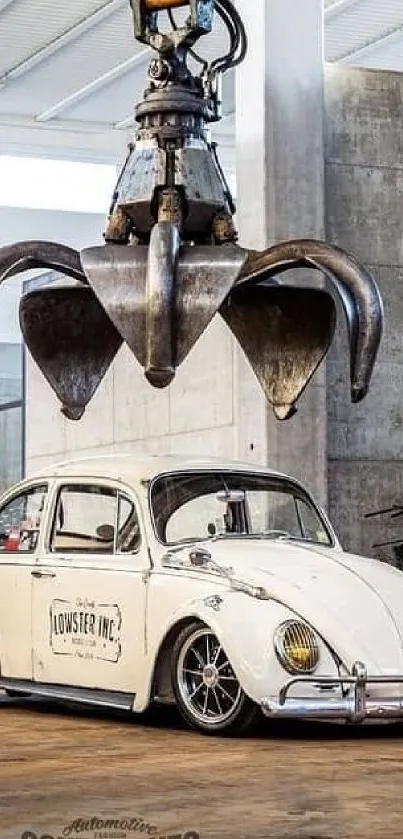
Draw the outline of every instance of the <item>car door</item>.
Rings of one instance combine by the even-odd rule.
[[[38,558],[33,585],[32,608],[33,642],[33,670],[35,682],[135,693],[145,653],[145,618],[147,585],[150,563],[137,501],[132,491],[111,481],[85,478],[58,481],[54,490],[51,523],[42,552]]]
[[[48,496],[48,482],[42,481],[32,483],[9,494],[0,508],[0,666],[2,676],[21,679],[32,679],[32,651],[31,618],[33,572],[35,568],[41,541]]]

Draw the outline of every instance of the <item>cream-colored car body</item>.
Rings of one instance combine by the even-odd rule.
[[[231,462],[112,455],[60,464],[15,486],[1,500],[0,509],[22,491],[45,483],[48,487],[37,543],[32,553],[0,551],[0,687],[71,698],[68,688],[77,689],[77,698],[89,702],[97,690],[100,704],[128,707],[137,712],[145,710],[157,692],[159,698],[172,699],[167,669],[172,641],[181,626],[196,618],[211,628],[223,647],[244,692],[270,716],[338,717],[361,721],[366,716],[389,718],[403,715],[402,682],[403,664],[403,574],[376,561],[344,553],[324,512],[320,511],[333,542],[332,547],[283,539],[248,538],[208,539],[196,546],[212,560],[198,565],[191,562],[192,544],[168,548],[157,539],[150,511],[149,482],[159,475],[178,471],[225,470],[266,475],[277,474],[258,467]],[[50,552],[53,515],[60,486],[86,483],[119,489],[136,505],[141,531],[141,546],[135,553],[115,554]],[[317,633],[320,660],[312,678],[287,687],[287,696],[280,693],[292,678],[282,665],[273,645],[277,627],[289,619],[302,619]],[[364,666],[370,678],[357,675],[357,663]],[[364,678],[367,706],[362,708]]]

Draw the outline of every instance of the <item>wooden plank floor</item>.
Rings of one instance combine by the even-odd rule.
[[[165,709],[143,718],[23,700],[0,699],[0,839],[21,839],[24,830],[31,831],[27,839],[44,836],[95,839],[97,833],[76,820],[138,818],[155,827],[154,837],[195,831],[203,839],[260,839],[267,837],[278,839],[361,839],[389,839],[403,836],[403,726],[353,729],[345,727],[264,724],[253,737],[237,740],[211,739],[185,729],[175,712]],[[148,835],[138,830],[114,833],[128,839]],[[76,827],[68,833],[67,826],[76,821]]]

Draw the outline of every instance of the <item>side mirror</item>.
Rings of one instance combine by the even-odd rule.
[[[206,550],[198,548],[190,552],[189,557],[192,566],[198,567],[202,567],[207,566],[211,559],[211,554]]]

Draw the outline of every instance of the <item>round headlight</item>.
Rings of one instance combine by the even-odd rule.
[[[283,667],[289,672],[293,674],[311,674],[316,668],[319,661],[319,649],[316,635],[312,629],[306,624],[301,621],[293,620],[289,620],[279,626],[275,634],[274,641],[274,645],[277,656]]]

